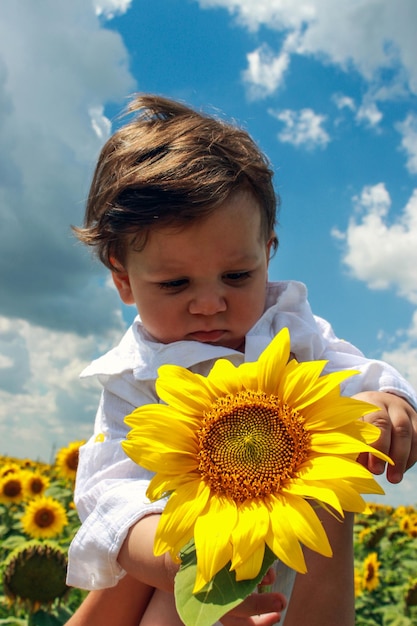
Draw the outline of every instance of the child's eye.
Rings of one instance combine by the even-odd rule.
[[[179,279],[175,280],[172,280],[159,283],[159,287],[164,290],[173,291],[178,291],[182,289],[188,285],[188,279]]]
[[[250,276],[250,272],[246,271],[242,272],[230,272],[224,275],[223,278],[227,282],[236,284],[237,283],[241,283],[247,280]]]

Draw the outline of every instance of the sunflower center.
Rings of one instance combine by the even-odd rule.
[[[9,479],[4,485],[3,490],[4,494],[8,497],[13,498],[20,495],[22,491],[22,484],[20,480],[16,479]]]
[[[306,459],[309,449],[310,438],[298,413],[282,403],[278,397],[259,391],[242,391],[234,395],[230,395],[217,399],[205,414],[199,432],[199,470],[203,478],[215,493],[224,495],[240,502],[274,493],[278,493],[283,482],[294,475],[298,466]]]
[[[67,454],[65,461],[65,463],[68,469],[72,471],[76,471],[78,466],[79,456],[79,450],[78,449],[74,450],[73,450]]]
[[[376,574],[374,566],[372,563],[368,563],[367,568],[365,575],[365,581],[368,582],[373,580]]]
[[[46,528],[52,525],[55,520],[55,516],[52,510],[48,508],[42,508],[35,512],[37,513],[34,516],[34,523],[40,528]]]
[[[30,483],[30,489],[31,493],[35,494],[39,494],[43,491],[44,485],[43,481],[39,478],[33,478]]]

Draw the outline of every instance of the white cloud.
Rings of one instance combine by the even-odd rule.
[[[417,189],[415,190],[398,218],[394,220],[390,219],[391,205],[391,198],[384,184],[380,184],[365,187],[359,197],[354,198],[356,213],[351,219],[346,232],[334,229],[333,236],[344,242],[343,260],[354,277],[365,282],[370,289],[383,289],[394,288],[398,295],[417,305]],[[409,328],[397,331],[396,336],[392,341],[393,349],[387,349],[382,353],[381,358],[392,365],[417,389],[417,311],[415,311]],[[416,503],[416,490],[417,466],[406,473],[400,485],[392,485],[383,477],[378,478],[385,491],[386,496],[369,496],[368,500],[390,503],[394,505]]]
[[[330,137],[322,125],[326,121],[326,116],[317,114],[311,109],[306,108],[299,111],[295,111],[288,109],[280,111],[269,110],[269,113],[284,124],[284,128],[278,135],[278,139],[282,142],[291,144],[297,147],[303,147],[309,150],[312,150],[318,147],[324,147],[330,142]]]
[[[96,384],[78,381],[78,375],[96,353],[113,346],[120,334],[113,332],[99,342],[93,334],[85,337],[69,332],[51,331],[41,327],[36,327],[24,320],[12,320],[2,317],[0,321],[0,349],[3,354],[9,354],[9,363],[3,362],[2,381],[0,388],[0,431],[1,453],[50,461],[52,447],[59,448],[74,440],[84,439],[91,434],[100,390]]]
[[[371,127],[376,127],[382,119],[383,115],[374,102],[367,102],[362,104],[359,108],[357,112],[356,119],[359,122],[363,122]]]
[[[99,351],[114,344],[123,327],[118,296],[105,280],[105,274],[72,235],[70,225],[81,223],[88,186],[98,153],[111,128],[103,107],[110,102],[123,102],[127,94],[137,88],[129,69],[129,56],[120,35],[104,27],[111,10],[121,12],[129,6],[127,2],[102,2],[102,15],[99,20],[91,1],[75,0],[69,2],[18,0],[1,0],[0,9],[0,279],[1,286],[0,309],[0,452],[49,460],[52,445],[63,446],[69,441],[86,437],[91,431],[99,392],[82,386],[78,379],[79,372]]]
[[[92,3],[81,0],[66,2],[46,0],[40,4],[27,0],[3,0],[0,5],[0,174],[0,280],[2,287],[0,314],[26,319],[36,324],[80,332],[85,334],[118,325],[117,318],[118,301],[113,293],[97,284],[97,277],[104,274],[72,236],[70,225],[81,223],[88,186],[99,149],[109,133],[109,123],[104,112],[105,103],[124,100],[127,94],[135,89],[135,82],[128,68],[129,56],[120,35],[104,27],[96,15]],[[106,3],[107,8],[126,8],[129,4],[115,1]]]
[[[105,142],[109,137],[111,133],[111,123],[109,119],[104,115],[104,106],[102,105],[90,107],[89,112],[91,123],[92,128],[100,141]]]
[[[131,6],[132,0],[94,0],[93,3],[97,15],[102,16],[106,19],[111,19],[117,15],[125,13]]]
[[[417,174],[417,114],[409,114],[403,122],[397,124],[396,127],[402,136],[401,146],[407,156],[407,168],[411,174]]]
[[[333,230],[333,235],[340,239],[344,237],[345,245],[343,261],[354,277],[365,282],[372,289],[383,289],[394,288],[398,295],[417,305],[417,188],[413,193],[398,219],[392,222],[388,219],[392,200],[383,182],[376,185],[365,187],[359,197],[354,198],[357,212],[351,219],[345,233]]]
[[[333,99],[333,100],[335,104],[339,110],[346,108],[354,112],[356,109],[356,105],[354,99],[349,96],[347,96],[343,94],[337,93],[339,94],[334,94]]]
[[[303,23],[307,23],[314,19],[316,12],[316,8],[313,2],[301,0],[295,3],[293,0],[258,0],[255,2],[252,0],[197,0],[202,8],[224,7],[231,13],[235,15],[240,23],[252,31],[257,30],[260,26],[265,25],[271,28],[279,30],[288,28],[299,29]]]
[[[265,43],[259,48],[247,55],[248,68],[243,72],[242,77],[247,86],[249,97],[252,99],[258,99],[263,98],[275,92],[283,82],[285,74],[289,64],[289,54],[285,51],[275,56],[271,49]]]
[[[294,53],[312,55],[346,69],[353,67],[368,81],[373,82],[373,89],[381,97],[388,98],[407,88],[417,95],[417,39],[415,35],[415,25],[417,21],[417,3],[413,0],[357,0],[353,2],[349,0],[302,0],[295,2],[291,0],[197,0],[202,8],[223,7],[233,14],[242,25],[253,31],[263,27],[280,32],[297,34],[298,46]],[[388,70],[392,75],[390,85],[385,84],[381,77],[381,69]]]

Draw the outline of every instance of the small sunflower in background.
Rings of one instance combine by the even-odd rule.
[[[19,503],[25,498],[25,481],[23,472],[19,471],[11,471],[4,475],[0,479],[0,503],[6,504]]]
[[[51,497],[38,496],[29,502],[21,518],[21,522],[24,532],[31,537],[38,539],[48,539],[60,535],[63,529],[68,523],[67,515],[65,509],[60,502]]]
[[[0,478],[6,477],[7,475],[16,473],[20,472],[21,468],[20,467],[16,462],[12,461],[6,461],[2,466],[0,470]]]
[[[28,470],[24,472],[25,480],[26,495],[30,498],[35,497],[43,495],[50,485],[50,481],[48,477],[38,471],[28,471]]]
[[[362,593],[362,574],[359,568],[355,567],[354,570],[354,588],[355,598],[359,597]]]
[[[409,536],[413,538],[417,538],[417,513],[406,513],[401,519],[399,524],[401,530]]]
[[[379,583],[379,572],[380,564],[377,553],[373,552],[368,555],[364,560],[363,567],[362,588],[370,592],[374,590],[378,587]]]
[[[11,603],[25,606],[29,612],[34,613],[42,606],[50,606],[56,600],[62,599],[69,590],[66,581],[67,558],[65,552],[58,547],[50,543],[34,541],[28,541],[14,550],[7,558],[3,567],[3,575],[4,593]]]
[[[75,478],[78,466],[79,452],[79,448],[85,443],[84,439],[83,441],[76,441],[71,443],[66,447],[60,449],[57,454],[55,463],[57,471],[65,478],[71,480],[75,480]]]

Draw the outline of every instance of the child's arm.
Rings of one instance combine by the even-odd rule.
[[[155,601],[158,597],[165,608],[174,610],[174,605],[172,601],[175,575],[178,570],[178,565],[173,562],[168,553],[156,558],[153,553],[153,548],[155,533],[159,520],[159,515],[150,515],[143,518],[131,527],[127,537],[123,544],[119,554],[118,560],[123,569],[146,584],[156,588]],[[221,623],[225,626],[247,626],[254,624],[261,626],[269,626],[280,620],[280,613],[285,607],[285,598],[279,593],[269,593],[259,594],[255,593],[247,597],[244,602],[221,619]],[[153,624],[152,620],[148,621],[145,613],[145,624]],[[152,602],[149,610],[153,611]],[[259,616],[253,619],[254,615]],[[177,623],[172,619],[173,624]],[[157,610],[154,614],[158,614]]]
[[[417,413],[406,400],[392,393],[373,391],[357,393],[354,397],[380,407],[380,410],[365,416],[364,420],[372,423],[380,428],[381,434],[377,442],[373,446],[391,457],[394,462],[393,466],[387,465],[387,479],[392,483],[398,483],[402,480],[404,472],[415,464],[417,460]],[[359,458],[360,462],[375,474],[383,474],[385,466],[385,462],[372,455],[362,454]]]
[[[95,591],[91,591],[75,613],[66,624],[70,626],[102,626],[108,624],[112,626],[138,626],[147,607],[154,589],[127,575],[114,587]]]

